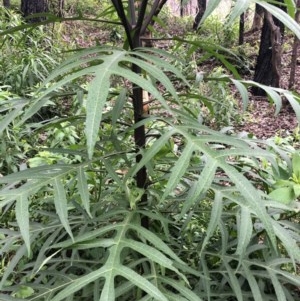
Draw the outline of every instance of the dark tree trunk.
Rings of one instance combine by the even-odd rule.
[[[294,40],[292,53],[290,69],[289,90],[290,89],[294,88],[295,81],[295,77],[297,61],[297,55],[299,43],[299,39],[295,35]],[[297,3],[297,11],[295,17],[296,22],[299,23],[300,21],[300,0],[298,0]]]
[[[261,29],[263,22],[264,11],[263,7],[258,4],[256,4],[255,8],[255,12],[252,26],[250,32],[253,32]]]
[[[242,45],[244,42],[244,35],[245,15],[243,12],[240,16],[239,29],[239,45]]]
[[[284,31],[284,26],[279,20],[275,18],[269,13],[265,11],[264,14],[264,19],[261,37],[260,47],[255,69],[254,80],[256,82],[269,86],[279,87],[279,83],[281,72],[281,48],[282,38]],[[252,92],[255,96],[265,96],[265,91],[258,87],[253,87]]]
[[[181,0],[180,3],[180,17],[183,17],[184,15],[184,10],[183,5],[184,7],[183,0]]]
[[[64,3],[65,5],[64,0],[60,0],[59,2],[58,15],[59,17],[63,17],[64,13]]]
[[[3,6],[7,8],[10,8],[10,0],[3,0]]]
[[[47,0],[21,0],[21,11],[24,17],[27,17],[33,14],[41,13],[45,13],[48,12],[48,5]],[[28,18],[27,21],[31,23],[44,21],[45,19],[45,17],[34,17],[32,18]]]
[[[197,10],[198,10],[193,25],[193,29],[196,30],[197,30],[200,22],[203,16],[206,9],[206,0],[197,0],[197,7],[198,5]]]

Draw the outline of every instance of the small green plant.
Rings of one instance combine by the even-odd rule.
[[[49,33],[45,27],[39,27],[24,34],[24,31],[20,31],[6,36],[6,37],[1,45],[1,51],[2,55],[0,61],[0,79],[2,84],[8,86],[11,92],[21,95],[26,95],[32,88],[45,79],[60,60],[58,48],[53,44],[51,38],[49,38]],[[0,30],[2,31],[13,27],[22,25],[23,23],[21,16],[13,11],[8,11],[1,7],[0,8],[0,15],[1,19],[0,24]]]
[[[279,202],[286,204],[290,204],[291,202],[296,200],[300,195],[300,154],[295,152],[292,156],[292,169],[290,173],[287,173],[287,177],[285,178],[277,179],[274,185],[274,189],[269,195],[271,198]]]
[[[239,124],[241,121],[241,112],[237,102],[237,101],[232,94],[229,85],[221,80],[224,75],[224,69],[221,67],[216,67],[207,77],[213,80],[204,81],[200,81],[199,85],[200,95],[203,95],[203,103],[205,107],[202,110],[202,115],[204,124],[208,124],[217,129],[235,124]]]
[[[274,144],[271,152],[268,147],[270,143],[227,135],[200,123],[187,98],[206,100],[213,110],[214,98],[204,95],[215,92],[208,90],[196,95],[190,82],[175,65],[177,57],[165,51],[140,47],[142,33],[156,13],[146,0],[140,2],[113,0],[112,3],[126,32],[125,49],[103,45],[77,51],[57,67],[32,96],[20,103],[4,104],[0,122],[2,132],[12,127],[34,129],[32,135],[44,134],[47,139],[36,142],[44,145],[45,149],[38,148],[35,166],[0,177],[0,205],[3,216],[0,220],[0,256],[5,255],[5,268],[1,270],[0,285],[0,300],[10,301],[19,297],[29,300],[115,301],[150,300],[169,301],[296,300],[300,279],[296,272],[300,258],[299,239],[300,231],[296,220],[283,220],[284,215],[295,215],[298,209],[294,203],[284,204],[272,199],[265,188],[256,179],[266,182],[259,173],[259,167],[277,172],[289,165],[289,156]],[[56,120],[39,120],[32,123],[32,117],[51,100],[58,97],[66,85],[70,88],[86,82],[85,95],[64,111],[66,115]],[[232,83],[237,88],[246,107],[248,100],[247,87],[256,83],[231,78],[227,76],[203,79],[219,83],[217,97],[226,97]],[[298,116],[300,115],[299,97],[287,91],[261,86],[277,105],[283,95],[291,102]],[[210,55],[220,60],[234,75],[234,68],[226,62],[220,48],[212,48],[210,43],[206,48]],[[151,115],[144,113],[144,91],[148,92],[155,106]],[[237,16],[245,6],[245,2],[237,1],[233,10]],[[270,12],[277,11],[270,5]],[[192,41],[192,47],[200,45]],[[300,35],[300,28],[294,30]]]
[[[70,1],[66,1],[65,6],[65,11],[69,14],[75,14],[75,15],[79,13],[86,15],[91,15],[95,16],[95,15],[99,14],[109,6],[111,5],[109,1],[105,0],[100,3],[96,0],[72,0]]]
[[[0,151],[2,155],[0,157],[0,173],[2,176],[10,173],[19,171],[22,167],[32,146],[33,141],[29,139],[30,132],[29,128],[16,126],[15,123],[10,124],[13,119],[2,117],[0,120]],[[0,87],[0,108],[1,115],[5,115],[15,109],[19,113],[25,105],[26,102],[22,99],[13,94],[7,90],[8,86],[3,86],[5,87]]]
[[[231,47],[236,44],[237,44],[238,38],[238,23],[236,22],[232,24],[230,25],[232,26],[224,26],[225,22],[226,21],[219,18],[221,17],[217,16],[211,16],[200,27],[199,33],[207,42],[216,43],[226,48],[230,46]]]

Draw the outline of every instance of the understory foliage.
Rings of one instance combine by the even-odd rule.
[[[76,51],[57,67],[28,97],[19,98],[5,87],[0,89],[1,113],[0,125],[1,137],[10,145],[2,143],[5,152],[14,146],[10,135],[15,135],[23,154],[15,160],[17,167],[3,169],[0,194],[1,218],[0,239],[2,264],[0,268],[0,300],[87,300],[113,301],[180,300],[250,300],[297,300],[299,296],[300,231],[297,215],[299,211],[300,156],[295,149],[288,149],[274,140],[264,141],[231,135],[211,129],[200,120],[204,104],[213,113],[215,106],[211,95],[201,95],[206,91],[188,80],[179,66],[176,55],[154,48],[97,46]],[[191,42],[192,49],[200,49],[209,56],[215,55],[229,72],[207,80],[218,84],[209,87],[235,86],[246,109],[248,98],[247,87],[259,84],[241,79],[217,46],[203,45],[200,40]],[[141,1],[137,20],[133,20],[131,1],[124,8],[121,1],[112,1],[114,7],[108,10],[109,15],[115,8],[128,35],[124,46],[135,46],[136,24],[142,27],[150,20],[142,14],[143,6],[150,16],[152,6],[147,7],[147,1]],[[261,86],[280,110],[282,96],[288,99],[300,120],[299,96],[281,89]],[[71,111],[41,121],[37,116],[45,109],[61,104],[66,95],[71,96],[66,107]],[[139,89],[147,91],[152,102],[150,113],[140,111],[138,93]],[[247,8],[245,1],[237,1],[228,20],[228,25]],[[300,37],[300,30],[291,17],[281,12],[281,20]],[[211,0],[207,9],[208,16],[220,1]],[[277,9],[265,2],[259,2],[276,15]],[[141,170],[146,171],[146,181],[141,184]],[[144,136],[146,143],[140,143],[138,139]]]
[[[1,39],[1,52],[0,69],[1,85],[9,86],[8,87],[10,91],[23,97],[42,81],[43,81],[52,69],[57,65],[59,60],[58,49],[51,40],[51,33],[49,34],[45,27],[41,26],[32,30],[24,29],[16,33],[7,35]],[[1,7],[0,12],[1,21],[0,22],[0,30],[2,31],[23,25],[24,23],[20,15],[11,12]]]

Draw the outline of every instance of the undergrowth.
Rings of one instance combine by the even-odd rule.
[[[194,38],[189,41],[177,38],[172,53],[157,48],[141,48],[142,34],[136,26],[138,19],[145,28],[154,13],[144,0],[147,16],[130,3],[123,9],[120,1],[114,0],[111,5],[127,33],[123,48],[104,44],[78,49],[57,65],[56,50],[39,38],[47,36],[47,28],[43,27],[22,35],[25,26],[12,37],[5,30],[1,33],[6,39],[2,50],[8,51],[10,37],[16,62],[0,61],[10,65],[11,75],[1,74],[3,82],[0,92],[0,124],[2,156],[0,162],[0,204],[1,208],[0,239],[2,261],[0,268],[0,300],[98,300],[103,301],[166,300],[240,300],[297,300],[300,277],[297,273],[300,258],[298,214],[299,210],[300,156],[295,146],[288,139],[263,141],[218,130],[237,121],[236,101],[229,92],[234,88],[245,110],[248,103],[248,87],[259,84],[239,78],[237,70],[228,58],[236,54],[224,46]],[[288,91],[260,85],[272,99],[279,110],[282,96],[289,101],[299,116],[299,96]],[[223,65],[203,75],[198,69],[205,60],[211,58]],[[26,43],[31,43],[33,60],[19,61],[18,53],[27,53]],[[242,1],[238,1],[232,9],[235,14]],[[150,109],[145,111],[145,91]],[[18,81],[18,76],[26,73],[25,80]],[[34,82],[27,80],[33,71]],[[99,18],[110,15],[102,11]],[[292,27],[294,31],[299,33],[299,27]]]

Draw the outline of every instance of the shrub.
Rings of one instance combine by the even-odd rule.
[[[1,67],[0,77],[2,84],[8,86],[11,92],[20,95],[25,95],[35,86],[46,78],[59,61],[59,52],[57,47],[52,43],[51,36],[49,38],[49,31],[44,28],[46,27],[39,27],[32,30],[28,30],[24,29],[16,33],[12,33],[6,36],[2,45],[1,46],[2,55],[0,61],[0,69]],[[9,11],[0,6],[0,14],[1,18],[0,25],[0,31],[2,31],[22,25],[23,23],[21,16],[13,11]]]
[[[12,297],[22,297],[31,300],[163,300],[292,300],[297,298],[296,289],[300,282],[299,276],[294,274],[300,255],[298,243],[299,228],[293,219],[285,220],[286,214],[295,214],[299,208],[296,200],[286,204],[274,200],[256,179],[265,182],[257,171],[266,166],[275,173],[280,171],[277,153],[288,163],[289,157],[276,147],[271,153],[263,142],[223,134],[199,123],[197,117],[184,103],[175,83],[179,82],[188,89],[190,84],[175,65],[176,57],[160,50],[144,48],[125,50],[113,47],[100,46],[79,51],[64,62],[50,75],[34,98],[27,101],[23,110],[12,106],[1,120],[6,128],[12,126],[6,121],[12,121],[21,126],[44,105],[47,98],[60,91],[61,87],[82,77],[90,79],[85,102],[77,102],[79,114],[56,122],[54,128],[66,125],[71,132],[84,129],[84,138],[74,147],[73,141],[62,140],[62,147],[47,150],[70,160],[30,168],[1,178],[0,204],[6,215],[14,213],[17,223],[1,226],[1,250],[6,256],[0,284],[2,290],[1,299],[10,301]],[[287,91],[263,87],[279,106],[280,95],[284,95],[299,113],[298,97]],[[155,111],[149,116],[143,109],[143,89],[155,99]],[[247,86],[254,83],[224,77],[224,81],[237,86],[246,104]],[[127,37],[129,45],[134,46],[132,32]],[[53,126],[49,124],[39,126],[48,130]],[[51,146],[50,138],[46,145]]]

